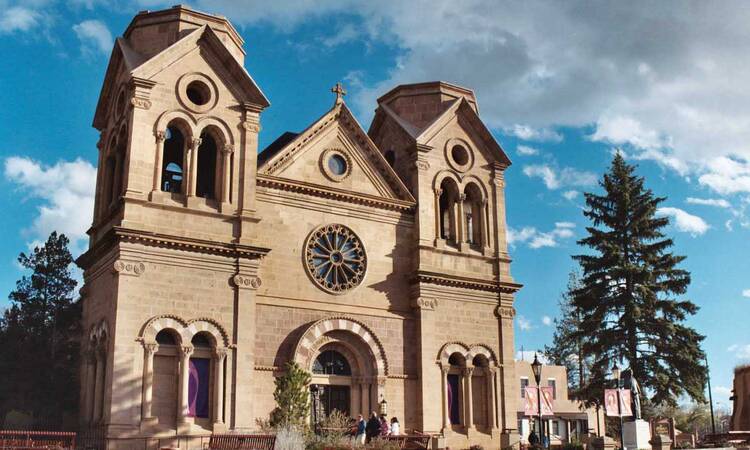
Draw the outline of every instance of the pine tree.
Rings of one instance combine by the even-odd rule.
[[[64,236],[53,232],[43,246],[36,247],[29,256],[22,252],[18,259],[19,264],[32,273],[17,280],[16,289],[8,295],[12,306],[5,311],[0,321],[0,383],[1,412],[16,409],[28,412],[49,425],[59,425],[64,415],[75,416],[78,404],[78,373],[80,326],[80,305],[74,298],[74,292],[77,282],[72,278],[70,270],[73,259],[67,247],[69,240]]]
[[[591,253],[574,256],[582,268],[581,287],[573,292],[573,306],[582,312],[581,323],[574,337],[582,339],[582,352],[592,359],[591,373],[580,394],[591,403],[599,400],[612,364],[617,361],[620,367],[628,366],[653,404],[675,404],[675,399],[684,394],[702,402],[706,373],[702,362],[705,356],[699,345],[704,337],[683,323],[688,316],[696,313],[698,306],[683,298],[690,282],[690,273],[677,267],[686,257],[674,255],[669,251],[674,242],[661,231],[669,224],[669,218],[656,216],[657,208],[666,198],[655,197],[651,190],[645,188],[643,178],[635,175],[635,167],[627,164],[621,155],[617,154],[600,184],[605,195],[587,194],[585,215],[594,225],[587,228],[588,235],[578,243],[590,248]]]
[[[580,325],[581,313],[572,303],[572,294],[580,286],[579,275],[573,270],[569,275],[568,285],[558,302],[560,310],[560,318],[554,319],[555,329],[553,336],[553,345],[544,347],[544,353],[550,363],[566,367],[570,397],[575,397],[585,379],[586,361],[582,353],[582,342],[575,334]]]
[[[308,386],[311,380],[310,374],[301,368],[294,362],[288,362],[285,366],[285,372],[282,376],[275,378],[275,387],[274,398],[278,406],[271,413],[270,421],[272,426],[277,428],[289,425],[300,426],[304,424],[305,419],[308,415],[310,411],[309,406],[309,395]]]

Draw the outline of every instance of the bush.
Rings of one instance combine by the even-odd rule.
[[[562,450],[584,450],[584,446],[579,442],[569,442],[571,443],[567,443],[562,446]]]
[[[303,432],[299,428],[292,426],[284,426],[276,430],[276,439],[274,447],[274,450],[302,450],[305,446],[305,438]]]

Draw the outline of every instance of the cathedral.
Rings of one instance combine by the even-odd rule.
[[[271,103],[244,67],[243,39],[227,19],[178,6],[159,11],[138,13],[114,45],[92,124],[100,133],[95,205],[88,250],[76,261],[85,273],[82,294],[84,330],[80,401],[82,425],[101,427],[114,448],[144,448],[143,439],[196,438],[214,433],[254,432],[275,406],[274,382],[291,360],[310,373],[321,412],[339,410],[350,416],[376,411],[399,418],[403,429],[433,434],[452,448],[476,443],[499,448],[518,442],[518,383],[514,363],[514,294],[522,287],[512,279],[506,237],[504,174],[511,161],[480,118],[477,100],[472,90],[441,81],[396,86],[378,98],[372,123],[366,131],[347,107],[341,85],[332,88],[332,107],[300,132],[285,132],[264,149],[258,147],[262,113]]]

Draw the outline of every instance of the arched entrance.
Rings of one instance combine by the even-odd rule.
[[[377,410],[378,403],[385,395],[385,382],[387,374],[387,366],[384,352],[380,342],[370,329],[360,322],[350,318],[331,318],[318,321],[311,325],[298,342],[293,357],[294,361],[312,374],[311,384],[318,388],[319,401],[319,412],[328,414],[335,409],[349,416],[360,414],[367,415],[368,411]]]

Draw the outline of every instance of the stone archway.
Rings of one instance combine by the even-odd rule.
[[[354,319],[346,317],[333,317],[320,320],[310,325],[298,341],[293,354],[293,360],[303,368],[313,374],[312,383],[323,387],[328,386],[348,389],[350,405],[348,413],[352,414],[361,413],[365,416],[368,411],[377,410],[379,401],[385,397],[385,383],[388,371],[388,365],[383,347],[376,335],[364,324]],[[334,351],[341,355],[349,364],[352,372],[348,375],[333,375],[313,373],[313,365],[318,357],[325,351]]]

